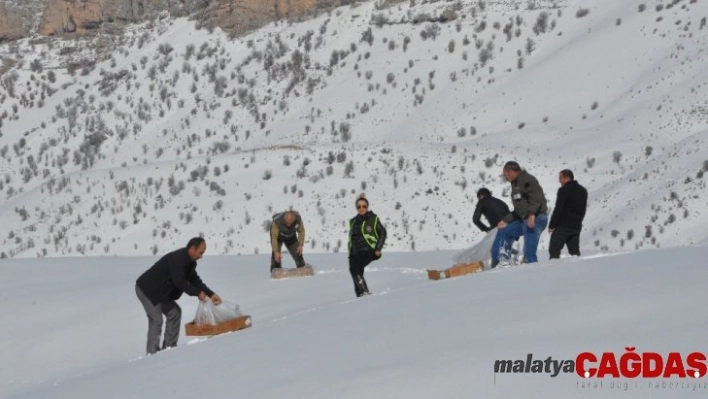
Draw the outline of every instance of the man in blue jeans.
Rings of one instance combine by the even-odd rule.
[[[511,185],[511,197],[514,210],[505,216],[498,224],[499,234],[503,234],[499,258],[501,263],[508,263],[511,256],[511,247],[514,241],[523,236],[524,240],[523,252],[524,258],[524,263],[537,263],[537,249],[541,234],[548,224],[548,214],[547,202],[541,186],[536,178],[521,168],[517,162],[509,161],[504,165],[503,172],[506,179]]]

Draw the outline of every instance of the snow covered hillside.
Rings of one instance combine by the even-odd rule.
[[[206,340],[181,336],[178,348],[143,358],[147,325],[143,310],[134,292],[134,279],[156,259],[147,257],[28,259],[5,260],[0,266],[0,296],[5,322],[0,330],[0,398],[160,398],[164,397],[333,398],[704,398],[708,391],[705,375],[698,379],[582,379],[575,374],[494,374],[495,360],[536,358],[573,359],[581,352],[624,354],[626,347],[636,347],[636,352],[705,352],[705,333],[708,323],[700,305],[708,300],[706,259],[708,246],[633,251],[625,254],[598,255],[503,269],[442,281],[428,281],[425,268],[448,266],[452,252],[389,253],[367,269],[367,279],[374,295],[356,300],[343,254],[315,254],[309,260],[320,267],[315,277],[275,281],[268,280],[268,256],[205,256],[198,267],[202,278],[223,298],[237,303],[254,319],[252,328]],[[192,319],[197,305],[195,298],[184,297],[178,302],[183,310],[183,324]],[[598,383],[597,387],[582,387],[587,382]],[[668,388],[669,382],[687,385]],[[667,387],[651,388],[664,381]]]
[[[0,256],[152,255],[183,244],[193,235],[204,234],[216,254],[253,254],[269,250],[264,225],[272,214],[292,206],[305,216],[309,252],[339,252],[346,246],[346,220],[353,215],[355,194],[365,191],[390,232],[388,251],[458,249],[482,237],[470,221],[477,189],[484,185],[498,195],[508,195],[507,184],[500,179],[502,163],[514,159],[540,179],[552,206],[558,186],[557,171],[570,167],[591,195],[582,247],[602,251],[707,243],[706,193],[708,104],[706,94],[706,2],[689,1],[410,1],[380,0],[352,4],[304,21],[281,21],[239,38],[195,28],[195,21],[165,17],[129,29],[120,36],[102,35],[86,39],[34,38],[0,45],[0,221]]]

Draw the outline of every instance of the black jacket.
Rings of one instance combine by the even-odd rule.
[[[478,202],[474,212],[473,219],[474,224],[483,232],[487,232],[496,227],[499,222],[508,214],[510,213],[510,209],[505,202],[497,198],[490,196],[484,197]],[[483,214],[491,226],[487,226],[480,220]]]
[[[136,284],[145,295],[154,305],[171,300],[178,300],[184,291],[191,296],[198,296],[202,290],[210,297],[214,294],[202,281],[196,271],[197,263],[189,257],[187,248],[182,248],[165,255],[146,271],[137,279]]]
[[[555,207],[549,223],[549,229],[554,229],[557,227],[566,227],[578,230],[582,229],[582,224],[586,211],[588,194],[586,189],[580,185],[577,181],[573,180],[567,183],[558,189]]]
[[[370,210],[363,216],[358,215],[350,220],[349,247],[349,255],[368,251],[372,252],[377,251],[381,251],[384,245],[387,235],[386,229],[375,214]],[[376,238],[376,242],[373,248],[368,244],[364,236],[364,232]]]

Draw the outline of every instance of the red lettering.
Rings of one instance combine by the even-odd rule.
[[[616,359],[614,353],[610,352],[603,353],[597,375],[598,378],[602,378],[608,374],[615,378],[619,378],[620,375]]]
[[[689,354],[686,360],[687,365],[690,369],[687,370],[689,377],[700,378],[705,376],[708,371],[706,364],[706,356],[702,353],[698,352],[694,352]]]
[[[597,369],[593,368],[587,369],[585,367],[585,361],[594,363],[597,362],[597,357],[592,353],[588,352],[584,352],[579,354],[576,358],[576,373],[582,378],[587,378],[594,377],[596,373]]]
[[[642,367],[642,360],[640,354],[634,353],[635,347],[628,347],[624,349],[628,352],[620,356],[620,362],[619,366],[622,376],[628,378],[634,378],[638,377],[641,373]]]
[[[684,367],[682,358],[680,353],[676,352],[671,352],[668,356],[667,362],[664,371],[663,378],[670,378],[673,374],[681,378],[686,378],[686,373]]]
[[[660,354],[653,352],[644,352],[642,355],[642,378],[656,378],[661,376],[663,369],[663,360]]]

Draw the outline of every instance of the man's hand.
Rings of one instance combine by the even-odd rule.
[[[553,228],[549,228],[548,230],[549,234],[552,234],[555,229]]]
[[[274,259],[276,263],[280,263],[282,257],[280,252],[275,252],[274,255]]]
[[[530,229],[534,229],[535,227],[535,216],[536,215],[532,214],[528,216],[527,220],[527,224]]]
[[[500,230],[505,228],[507,224],[502,220],[497,224],[497,229],[499,229]]]
[[[381,252],[382,251],[378,250],[374,252],[376,257],[379,258],[381,257]]]
[[[219,295],[215,293],[211,297],[211,299],[214,304],[214,305],[218,305],[222,303],[222,300]]]
[[[207,298],[207,296],[205,292],[201,291],[198,295],[198,299],[203,302],[205,302]]]
[[[303,246],[301,245],[300,244],[297,248],[297,249],[296,253],[301,256],[302,256],[303,250]]]

